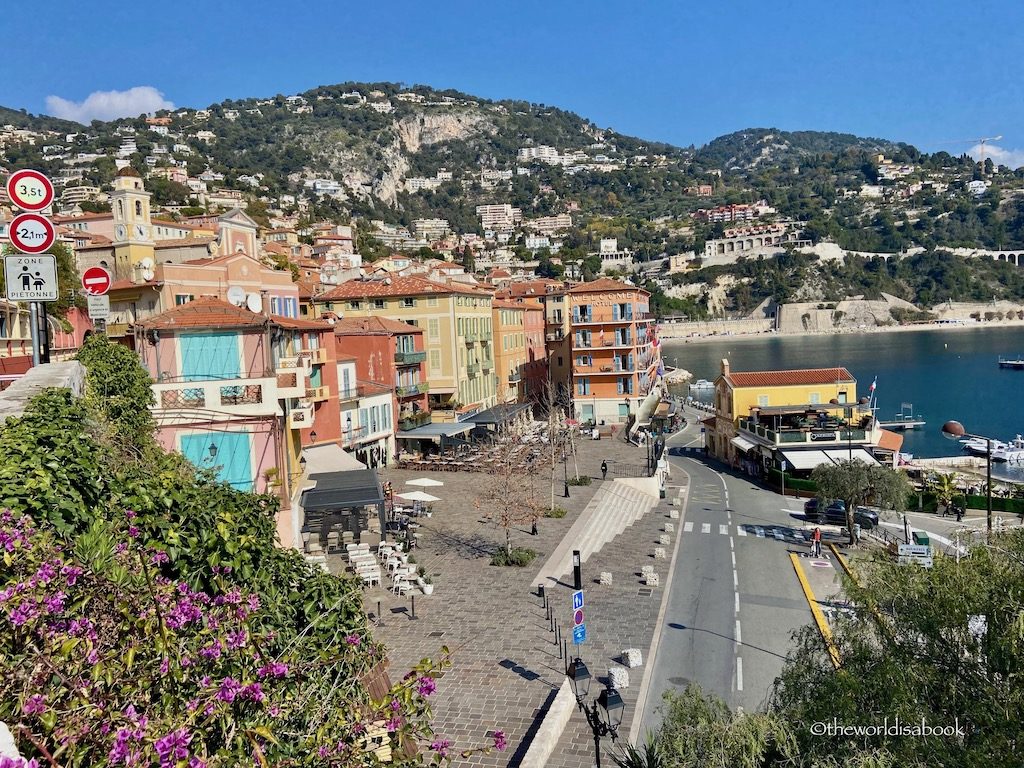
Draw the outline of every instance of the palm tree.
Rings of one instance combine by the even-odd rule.
[[[960,493],[956,485],[956,473],[940,473],[929,479],[928,485],[928,489],[935,497],[938,503],[948,510],[954,499]]]
[[[649,733],[644,744],[639,748],[627,742],[619,748],[619,752],[612,752],[612,760],[618,768],[663,768],[666,764],[662,757],[662,753],[653,736]]]

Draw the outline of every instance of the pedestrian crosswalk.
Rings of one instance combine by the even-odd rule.
[[[691,521],[686,521],[683,526],[683,533],[691,533],[698,532],[704,535],[718,535],[727,536],[733,533],[737,536],[742,537],[748,536],[765,539],[772,539],[783,542],[788,541],[810,541],[811,531],[783,526],[762,526],[745,524],[741,525],[735,525],[703,523],[695,523]]]

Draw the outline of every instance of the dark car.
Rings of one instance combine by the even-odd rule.
[[[812,519],[821,524],[847,525],[847,514],[845,502],[841,500],[837,500],[830,503],[823,512],[819,512],[819,501],[816,497],[807,501],[804,506],[805,517]],[[858,507],[854,513],[854,522],[866,530],[878,526],[878,513],[863,507]]]

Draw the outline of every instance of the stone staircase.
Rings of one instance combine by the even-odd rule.
[[[618,480],[604,483],[539,571],[533,582],[536,586],[548,586],[572,572],[572,550],[580,550],[582,563],[653,508],[657,502],[657,498],[626,483]]]

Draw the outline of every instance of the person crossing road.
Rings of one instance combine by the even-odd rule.
[[[821,557],[821,530],[817,526],[813,531],[811,543],[811,553],[812,557]]]

